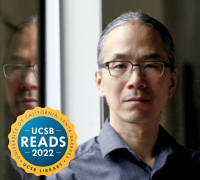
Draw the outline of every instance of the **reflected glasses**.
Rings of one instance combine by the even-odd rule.
[[[142,62],[139,64],[134,64],[128,61],[110,61],[99,65],[99,68],[103,68],[103,67],[107,66],[109,71],[110,75],[116,77],[125,77],[130,75],[133,69],[133,66],[139,66],[140,68],[141,73],[146,77],[159,77],[163,75],[165,67],[170,67],[172,71],[172,69],[173,69],[171,64],[166,62],[156,61],[148,61]]]
[[[32,67],[33,69],[33,71],[37,76],[38,72],[38,63],[36,63],[33,65],[27,65],[19,63],[20,64],[16,64],[12,63],[14,64],[4,64],[3,69],[4,75],[6,78],[13,79],[19,79],[24,77],[27,72],[27,68],[28,68]]]

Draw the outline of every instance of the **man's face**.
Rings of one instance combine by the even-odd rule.
[[[33,68],[32,67],[28,67],[26,72],[23,78],[17,79],[11,79],[5,78],[5,82],[8,102],[12,112],[15,117],[24,113],[27,109],[31,109],[35,108],[38,104],[38,82],[37,75],[33,72]],[[25,27],[24,27],[13,36],[9,45],[6,57],[6,62],[4,63],[21,63],[27,65],[32,65],[36,63],[38,59],[38,46],[37,42],[38,36],[38,32],[37,23],[33,23],[29,25]]]
[[[132,123],[146,123],[150,121],[154,121],[158,123],[161,111],[164,107],[168,99],[173,95],[177,81],[177,69],[172,74],[169,68],[165,68],[164,74],[160,77],[146,77],[140,72],[140,68],[138,66],[134,66],[130,76],[126,77],[114,77],[110,75],[107,67],[102,69],[102,74],[95,73],[96,81],[101,97],[106,97],[110,110],[110,119],[114,121],[120,121]],[[138,22],[134,22],[119,26],[114,29],[108,34],[105,45],[105,49],[106,49],[103,63],[110,61],[120,60],[121,61],[129,61],[135,64],[139,64],[145,61],[158,61],[169,62],[169,60],[163,44],[160,33],[154,29],[142,24]]]

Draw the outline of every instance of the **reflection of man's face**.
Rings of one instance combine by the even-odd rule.
[[[38,82],[37,75],[33,72],[33,68],[31,67],[27,67],[27,69],[23,78],[13,79],[11,79],[5,78],[5,82],[8,102],[12,112],[15,117],[24,113],[27,109],[31,109],[35,108],[38,104]],[[31,24],[19,30],[13,37],[9,45],[6,57],[6,63],[21,63],[27,65],[33,65],[37,62],[38,58],[38,46],[37,42],[38,36],[38,30],[36,22]]]

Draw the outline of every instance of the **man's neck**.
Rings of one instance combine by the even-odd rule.
[[[153,150],[157,140],[158,136],[159,127],[159,123],[151,123],[154,122],[158,122],[156,121],[150,121],[150,123],[143,123],[139,124],[133,123],[129,123],[122,120],[123,121],[117,121],[117,122],[111,118],[110,119],[110,124],[115,130],[122,139],[134,152],[136,154],[147,164],[152,168],[154,163],[155,158],[153,155]]]

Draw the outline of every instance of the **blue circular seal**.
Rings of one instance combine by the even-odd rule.
[[[11,130],[8,136],[9,142],[8,147],[11,153],[11,157],[16,161],[18,167],[22,168],[25,172],[33,174],[37,176],[46,175],[44,176],[49,176],[53,173],[58,173],[64,168],[68,166],[70,161],[74,158],[74,154],[77,147],[76,140],[77,140],[77,136],[74,125],[70,122],[68,117],[64,115],[58,110],[54,110],[49,107],[42,108],[38,107],[31,110],[27,110],[23,115],[18,116],[17,120],[11,125]]]
[[[27,122],[21,129],[19,133],[18,140],[18,144],[19,150],[22,156],[30,163],[36,166],[49,166],[56,163],[59,160],[63,157],[67,149],[68,145],[68,137],[66,132],[64,128],[59,122],[54,119],[49,117],[42,116],[40,117],[36,117]]]

